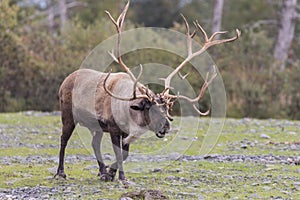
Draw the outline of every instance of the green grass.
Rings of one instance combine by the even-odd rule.
[[[79,161],[65,164],[65,169],[68,176],[67,180],[52,178],[57,166],[56,162],[46,162],[42,164],[22,164],[15,162],[8,165],[0,165],[0,188],[9,189],[13,188],[43,186],[51,188],[59,186],[59,190],[54,198],[64,198],[66,188],[78,198],[91,199],[101,198],[118,199],[123,193],[145,189],[155,189],[160,190],[171,199],[196,199],[200,196],[210,199],[228,199],[232,198],[241,199],[270,199],[278,197],[293,199],[300,199],[300,170],[299,166],[279,164],[268,165],[263,163],[241,162],[214,162],[205,160],[199,161],[142,162],[125,162],[125,166],[128,178],[136,184],[126,189],[118,181],[106,183],[98,180],[96,168],[90,167],[96,165],[96,161]],[[296,121],[276,120],[257,120],[245,119],[241,120],[227,119],[223,131],[210,154],[217,154],[230,155],[234,154],[251,155],[268,155],[299,156],[299,148],[292,149],[293,142],[300,142],[300,122]],[[5,157],[30,156],[36,155],[45,156],[58,156],[60,134],[60,116],[28,116],[23,113],[9,113],[0,115],[0,136],[4,135],[3,144],[9,144],[9,146],[0,148],[0,163]],[[201,118],[199,122],[194,118],[189,118],[184,122],[185,126],[180,128],[180,121],[177,117],[173,125],[176,131],[161,140],[155,137],[154,133],[148,133],[131,145],[131,152],[137,154],[141,153],[159,155],[168,154],[174,150],[179,153],[198,155],[210,121],[208,118]],[[71,155],[92,155],[90,144],[91,137],[88,132],[77,129],[70,140],[67,150],[67,157]],[[103,148],[106,153],[112,153],[108,134],[106,134],[103,143]],[[199,123],[199,128],[197,132],[193,132],[195,123]],[[261,138],[261,134],[267,134],[271,139]],[[247,148],[241,148],[241,144],[246,144]],[[157,172],[153,172],[157,168],[161,169]],[[20,141],[24,145],[19,145]]]

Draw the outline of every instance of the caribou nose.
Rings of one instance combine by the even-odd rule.
[[[160,132],[160,130],[157,134],[156,132],[156,136],[159,138],[164,138],[165,136],[165,132]]]

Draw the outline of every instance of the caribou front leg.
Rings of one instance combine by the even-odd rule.
[[[111,140],[113,147],[113,149],[115,153],[116,158],[116,162],[111,165],[109,169],[108,174],[106,174],[110,177],[106,177],[106,180],[110,180],[113,181],[116,175],[118,168],[119,170],[119,180],[124,180],[126,179],[123,168],[123,156],[121,146],[121,137],[120,135],[116,135],[110,134]]]
[[[124,144],[121,140],[121,136],[119,135],[112,135],[111,133],[111,140],[113,145],[113,149],[115,153],[116,158],[116,162],[111,165],[107,175],[110,177],[105,177],[107,181],[108,180],[114,180],[117,171],[119,168],[119,180],[124,181],[126,180],[125,174],[123,168],[123,161],[128,157],[129,151],[129,144]],[[121,147],[121,141],[122,143],[122,150]]]

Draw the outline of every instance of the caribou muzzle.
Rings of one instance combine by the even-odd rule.
[[[168,133],[170,129],[170,125],[168,121],[166,121],[166,122],[162,129],[157,132],[155,132],[156,136],[159,138],[164,138],[167,133]]]

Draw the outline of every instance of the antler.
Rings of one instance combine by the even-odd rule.
[[[135,90],[137,83],[138,85],[138,80],[139,80],[142,74],[143,69],[141,64],[140,67],[140,72],[138,76],[134,82],[133,87],[133,92],[132,97],[127,97],[129,98],[120,97],[114,94],[107,88],[106,83],[111,73],[111,69],[110,71],[104,80],[103,85],[105,91],[111,96],[115,98],[120,100],[129,101],[139,98],[145,98],[149,99],[149,97],[147,93],[145,94],[147,95],[136,95],[136,90]]]
[[[121,57],[120,49],[121,43],[121,36],[123,27],[123,23],[129,6],[129,0],[128,2],[119,16],[117,20],[115,20],[112,16],[109,11],[105,11],[108,16],[115,26],[117,31],[117,40],[116,55],[115,55],[113,49],[111,52],[107,52],[110,54],[114,61],[118,63],[125,71],[130,77],[134,83],[133,87],[133,93],[132,97],[128,98],[124,98],[116,96],[112,92],[108,90],[106,86],[106,82],[109,77],[111,72],[110,71],[104,81],[103,85],[106,92],[113,97],[120,100],[127,100],[129,101],[138,98],[150,98],[150,96],[148,96],[147,90],[144,86],[139,83],[138,82],[142,72],[142,67],[140,64],[141,70],[139,75],[137,79],[129,68],[123,61]],[[136,95],[136,87],[142,93],[147,94],[145,95]]]
[[[205,31],[198,22],[199,21],[194,21],[195,30],[194,30],[191,34],[189,25],[185,17],[181,13],[181,16],[184,22],[186,28],[187,48],[187,56],[183,62],[173,71],[165,78],[163,79],[165,84],[165,89],[163,93],[160,94],[166,98],[179,99],[183,99],[193,104],[194,109],[201,115],[206,115],[210,112],[208,111],[204,113],[203,113],[197,109],[195,103],[199,101],[203,96],[205,91],[209,85],[214,79],[217,75],[215,67],[214,68],[214,72],[210,79],[208,81],[209,73],[208,73],[206,77],[205,82],[202,87],[199,94],[196,98],[192,99],[188,97],[180,95],[171,95],[170,96],[169,91],[172,87],[170,86],[171,80],[189,61],[195,57],[200,55],[206,51],[206,50],[212,46],[220,44],[225,43],[231,42],[236,40],[240,37],[241,33],[237,28],[236,31],[236,36],[231,38],[225,39],[215,40],[215,36],[223,34],[228,32],[226,31],[214,32],[210,38],[208,37],[206,32]],[[201,49],[195,52],[192,51],[192,40],[193,38],[196,34],[196,29],[200,30],[204,37],[205,42]],[[179,76],[181,76],[180,73]]]

